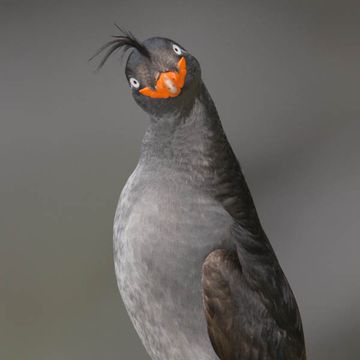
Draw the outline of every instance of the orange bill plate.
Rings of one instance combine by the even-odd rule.
[[[155,90],[148,87],[138,90],[142,94],[154,98],[162,98],[175,97],[179,95],[184,85],[186,76],[186,61],[184,57],[182,57],[177,64],[178,70],[177,72],[167,72],[161,73],[157,81],[155,86]]]

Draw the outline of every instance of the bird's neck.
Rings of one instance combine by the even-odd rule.
[[[201,83],[198,91],[191,104],[187,104],[180,110],[164,115],[160,118],[150,117],[150,124],[143,140],[140,162],[155,163],[184,171],[189,171],[194,175],[198,173],[203,176],[211,171],[215,171],[218,165],[224,166],[223,161],[236,161],[236,159],[231,157],[223,158],[230,152],[232,152],[223,130],[216,108],[204,84]]]
[[[181,113],[164,116],[160,118],[151,118],[151,122],[143,140],[140,160],[140,164],[151,168],[161,175],[160,169],[164,167],[171,170],[184,177],[186,182],[208,193],[222,203],[231,215],[249,228],[255,226],[255,231],[257,231],[259,224],[254,204],[239,164],[225,135],[215,106],[203,82],[191,106]]]

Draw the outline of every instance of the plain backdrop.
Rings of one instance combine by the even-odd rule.
[[[143,39],[152,36],[163,36],[174,39],[197,57],[202,67],[203,79],[213,97],[229,139],[242,165],[265,229],[296,295],[302,315],[309,359],[316,360],[358,359],[360,352],[360,271],[359,266],[360,244],[359,228],[360,198],[360,127],[359,70],[360,3],[355,1],[262,1],[252,0],[230,1],[211,0],[203,1],[53,1],[0,1],[0,333],[0,360],[148,359],[124,309],[115,280],[112,255],[112,222],[119,194],[138,160],[140,143],[148,122],[147,116],[132,100],[119,55],[113,57],[100,73],[94,72],[97,62],[87,62],[88,58],[117,31],[113,25],[115,21]]]

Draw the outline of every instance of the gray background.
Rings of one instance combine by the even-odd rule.
[[[137,161],[140,142],[147,124],[147,118],[131,98],[119,57],[113,57],[101,73],[93,74],[96,64],[87,62],[88,57],[115,31],[111,23],[115,21],[131,30],[141,39],[156,35],[166,36],[178,41],[198,58],[202,66],[204,80],[213,96],[230,141],[241,162],[264,226],[297,297],[303,319],[309,359],[358,359],[360,351],[360,288],[359,251],[360,172],[359,37],[360,7],[358,2],[338,1],[121,1],[8,1],[0,0],[0,162],[1,166],[0,181],[0,359],[58,360],[69,359],[148,359],[130,323],[117,290],[112,260],[112,221],[119,193]]]

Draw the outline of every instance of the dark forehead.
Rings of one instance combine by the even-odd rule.
[[[169,57],[173,57],[174,55],[172,47],[173,44],[179,44],[171,39],[160,37],[153,37],[145,40],[142,44],[146,47],[150,54],[151,58],[148,59],[137,50],[135,49],[132,51],[128,59],[126,67],[126,72],[133,71],[142,67],[148,65],[152,62],[154,63],[160,59],[163,59]]]
[[[143,44],[150,52],[153,51],[163,50],[171,48],[172,44],[176,43],[176,42],[170,39],[161,37],[153,37],[146,39],[143,43]]]

